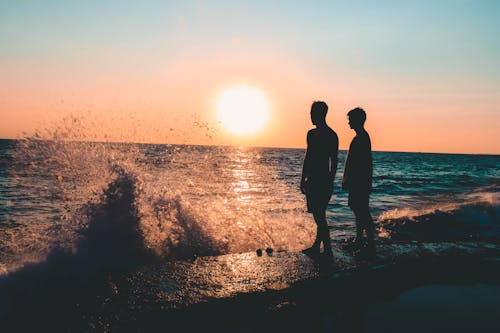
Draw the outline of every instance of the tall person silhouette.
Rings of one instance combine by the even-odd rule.
[[[320,254],[321,243],[323,244],[324,254],[330,257],[332,256],[329,232],[326,220],[326,209],[332,194],[334,178],[337,170],[338,156],[338,136],[327,124],[325,119],[328,109],[327,103],[321,101],[316,101],[312,104],[310,113],[312,124],[317,127],[310,130],[307,134],[307,150],[304,160],[300,187],[302,193],[306,195],[308,212],[312,213],[317,227],[316,239],[311,247],[303,251],[306,255],[315,256]]]
[[[355,216],[356,224],[356,237],[354,243],[355,247],[361,247],[364,243],[364,232],[366,232],[367,239],[367,243],[371,248],[374,244],[374,226],[372,218],[369,211],[369,196],[372,189],[372,178],[373,168],[370,136],[364,128],[364,124],[366,120],[366,113],[363,109],[358,107],[348,112],[348,119],[350,128],[354,130],[356,134],[351,143],[345,165],[342,186],[343,189],[348,190],[349,194],[348,204]]]

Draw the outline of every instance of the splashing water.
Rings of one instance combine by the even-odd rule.
[[[266,160],[274,156],[265,150],[218,147],[134,144],[70,141],[81,136],[58,129],[50,137],[39,135],[16,141],[7,148],[3,158],[5,163],[2,180],[8,192],[7,212],[1,215],[0,225],[2,229],[0,258],[2,273],[8,273],[28,263],[43,261],[54,249],[74,253],[92,253],[96,256],[107,256],[110,262],[122,258],[140,257],[146,252],[162,258],[170,259],[235,252],[252,251],[258,248],[266,248],[298,250],[309,245],[315,232],[311,219],[304,213],[303,200],[292,184],[280,179],[275,165]]]
[[[27,264],[48,261],[56,253],[65,253],[100,266],[138,264],[150,259],[182,259],[196,256],[248,251],[269,247],[276,249],[297,250],[310,246],[315,234],[315,227],[312,217],[305,213],[304,197],[297,191],[304,151],[299,149],[276,149],[137,144],[99,142],[85,133],[96,133],[85,128],[94,124],[72,117],[59,126],[20,140],[10,141],[0,140],[0,274],[7,274]],[[488,156],[374,152],[374,180],[370,203],[372,214],[377,219],[381,237],[391,240],[429,240],[500,239],[499,195],[500,156]],[[332,199],[326,213],[333,243],[355,234],[354,216],[347,205],[347,193],[339,190],[345,153],[340,151],[338,173]]]
[[[406,208],[389,210],[379,215],[379,237],[388,238],[395,240],[441,241],[476,240],[486,239],[500,241],[500,199],[493,185],[476,192],[462,195],[459,201],[450,202],[449,200],[436,203],[420,209]]]

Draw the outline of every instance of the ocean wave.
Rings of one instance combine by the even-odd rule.
[[[397,241],[445,241],[478,240],[500,241],[500,203],[498,191],[486,191],[482,190],[462,196],[462,201],[443,202],[421,209],[396,209],[387,211],[381,214],[378,219],[379,231],[379,236]]]
[[[314,224],[304,212],[302,199],[296,191],[290,191],[290,184],[277,180],[273,167],[259,164],[259,155],[252,151],[211,149],[194,147],[146,146],[123,144],[46,140],[36,139],[19,140],[11,153],[14,162],[8,165],[6,182],[16,190],[8,196],[21,198],[8,214],[10,223],[0,226],[5,232],[0,235],[0,275],[6,275],[30,265],[47,264],[64,260],[75,262],[89,271],[119,269],[153,260],[165,259],[169,260],[186,259],[201,256],[253,251],[259,248],[298,250],[309,246],[314,234]],[[263,194],[266,189],[260,184],[267,184],[275,193],[280,192],[287,204]],[[161,158],[146,157],[152,154]]]

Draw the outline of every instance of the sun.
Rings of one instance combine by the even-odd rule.
[[[262,93],[257,89],[247,86],[237,86],[225,89],[218,99],[217,107],[218,117],[225,129],[235,134],[242,135],[247,135],[255,133],[263,127],[268,117],[268,104],[266,99]]]

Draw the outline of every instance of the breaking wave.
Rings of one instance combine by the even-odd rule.
[[[304,212],[303,201],[292,184],[284,182],[276,176],[276,171],[258,150],[218,147],[124,144],[73,141],[35,137],[18,141],[2,159],[7,159],[7,174],[3,181],[12,189],[10,198],[13,202],[7,215],[8,219],[0,225],[5,232],[0,235],[0,275],[11,273],[27,265],[65,258],[71,258],[89,269],[119,269],[153,260],[185,259],[200,256],[249,251],[269,247],[276,249],[298,250],[309,245],[314,235],[313,224]]]
[[[487,188],[464,196],[455,202],[438,203],[423,209],[395,209],[384,212],[378,217],[379,227],[379,236],[397,241],[452,241],[477,240],[500,241],[500,207],[499,192],[494,188]]]

